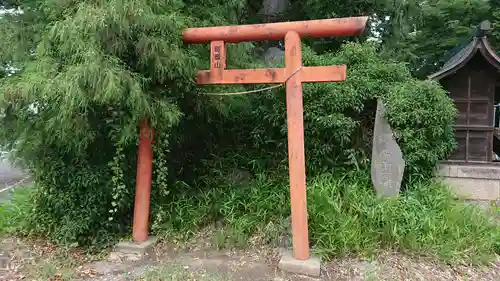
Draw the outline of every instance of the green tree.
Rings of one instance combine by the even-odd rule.
[[[391,57],[398,56],[400,60],[409,62],[412,72],[418,77],[423,78],[439,68],[455,49],[462,47],[468,42],[475,31],[475,27],[482,21],[490,18],[490,6],[488,1],[478,0],[455,0],[451,1],[434,0],[430,1],[418,1],[419,13],[406,23],[411,27],[407,34],[403,34],[396,40],[389,40],[390,44],[386,45],[385,47]]]
[[[3,62],[8,62],[20,70],[16,75],[2,79],[0,86],[1,129],[0,136],[3,145],[16,150],[34,172],[40,189],[36,198],[36,211],[33,217],[34,228],[58,241],[88,243],[86,239],[106,230],[125,231],[129,223],[133,195],[138,124],[144,118],[156,129],[158,146],[168,144],[173,127],[177,126],[182,118],[199,115],[211,108],[217,108],[217,104],[196,96],[197,91],[193,79],[196,69],[207,68],[208,50],[206,46],[184,46],[181,37],[182,30],[188,26],[211,25],[236,22],[245,9],[244,1],[156,1],[124,0],[102,1],[42,1],[13,1],[7,6],[20,8],[23,12],[6,15],[0,22]],[[155,167],[160,175],[155,183],[156,188],[166,188],[166,167],[158,161]],[[238,58],[239,48],[243,55],[246,50],[245,45],[232,49],[233,56]],[[158,150],[157,158],[162,158],[169,149],[168,145]]]
[[[489,38],[492,43],[496,48],[499,53],[500,53],[500,1],[498,0],[491,0],[490,4],[491,8],[491,18],[493,29],[492,33]]]
[[[290,0],[287,12],[278,19],[283,20],[303,20],[325,18],[358,16],[362,15],[370,17],[370,23],[362,36],[350,38],[337,38],[309,39],[303,40],[317,52],[336,51],[343,43],[351,41],[362,42],[368,39],[375,39],[381,43],[380,47],[388,58],[398,58],[398,60],[408,62],[412,73],[421,78],[440,67],[443,62],[453,51],[454,47],[459,47],[467,41],[474,32],[476,27],[481,21],[489,19],[495,22],[499,7],[498,0],[491,1],[475,0],[433,0],[429,1],[415,0],[387,1],[383,0],[365,1],[350,1],[338,2],[313,0],[301,1]],[[250,14],[257,14],[261,9],[262,1],[250,1]],[[256,21],[263,21],[263,17],[257,15],[249,19]]]

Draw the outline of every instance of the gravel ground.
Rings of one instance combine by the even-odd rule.
[[[305,281],[313,280],[362,281],[399,281],[403,280],[448,281],[500,281],[500,259],[486,266],[481,267],[471,266],[451,266],[428,259],[410,257],[394,252],[387,252],[373,259],[362,259],[357,257],[337,259],[323,265],[321,278],[317,279],[306,277],[286,274],[277,270],[278,253],[279,249],[259,248],[237,251],[219,251],[207,249],[192,249],[188,251],[175,249],[171,244],[159,244],[146,256],[125,255],[112,252],[98,257],[93,256],[94,262],[78,251],[67,251],[43,242],[28,242],[13,238],[5,238],[0,245],[9,253],[9,270],[0,271],[0,280],[48,280],[52,281],[73,280],[101,281],[146,280],[160,280],[175,281],[179,280],[218,281]]]

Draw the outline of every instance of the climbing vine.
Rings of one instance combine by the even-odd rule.
[[[128,193],[124,179],[124,172],[125,154],[123,153],[123,149],[121,145],[117,145],[115,154],[113,157],[112,161],[109,162],[109,167],[112,173],[111,181],[112,185],[112,198],[111,207],[109,210],[110,216],[109,214],[108,220],[111,221],[114,219],[114,215],[117,213],[118,209],[124,208],[126,204],[131,204],[126,200]]]
[[[169,141],[170,135],[167,130],[158,130],[154,133],[156,134],[153,144],[153,166],[154,180],[152,186],[152,195],[158,196],[152,200],[163,202],[170,193],[168,179],[168,173],[169,175],[168,167]],[[154,218],[152,222],[152,228],[155,229],[159,227],[164,221],[166,216],[165,208],[163,208],[163,204],[156,204],[152,209],[152,213],[154,214]]]
[[[167,196],[170,192],[168,188],[168,165],[169,141],[169,133],[164,130],[156,133],[157,137],[156,136],[155,141],[153,144],[153,156],[154,181],[153,185],[156,189],[161,197]]]

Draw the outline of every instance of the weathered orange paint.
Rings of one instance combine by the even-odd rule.
[[[268,68],[266,69],[248,69],[224,70],[220,73],[212,74],[211,70],[209,71],[205,70],[199,71],[196,79],[196,83],[202,85],[244,84],[275,84],[284,83],[288,76],[286,68]],[[304,67],[299,70],[301,78],[303,83],[322,82],[340,82],[345,81],[346,75],[346,65],[341,65],[339,66],[330,66],[308,67]]]
[[[153,135],[153,129],[149,127],[147,120],[142,120],[140,126],[140,137],[139,141],[137,165],[136,184],[133,225],[133,241],[140,242],[147,240],[148,236],[148,227],[150,203],[150,198],[152,178],[152,165],[153,153],[152,149]]]
[[[223,41],[227,43],[235,43],[249,41],[280,40],[284,38],[288,31],[295,31],[301,37],[311,37],[318,38],[336,36],[350,36],[362,34],[369,17],[350,17],[348,18],[343,18],[303,21],[287,22],[248,25],[193,28],[186,29],[183,33],[183,40],[187,43],[207,43],[211,41]]]
[[[288,136],[288,146],[289,168],[290,188],[293,250],[294,257],[299,260],[309,260],[308,218],[307,220],[306,184],[304,142],[303,111],[302,82],[301,72],[293,74],[302,64],[301,40],[298,34],[294,31],[289,31],[285,38],[285,61],[287,74],[290,78],[286,83],[286,97]]]

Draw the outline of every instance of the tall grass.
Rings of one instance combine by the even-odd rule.
[[[315,252],[325,257],[354,253],[363,254],[375,254],[379,249],[390,248],[412,254],[420,254],[433,256],[441,260],[453,263],[466,262],[484,262],[500,251],[500,227],[481,208],[454,200],[447,187],[439,183],[417,184],[409,187],[401,197],[386,199],[375,196],[371,188],[368,174],[359,172],[340,178],[329,175],[318,177],[312,181],[308,188],[311,237]]]
[[[275,241],[280,238],[282,222],[290,213],[288,187],[283,181],[263,175],[259,175],[247,186],[240,185],[234,186],[221,185],[196,192],[189,191],[176,195],[171,198],[157,210],[152,229],[160,235],[179,236],[186,238],[191,236],[198,232],[200,228],[212,224],[218,224],[220,228],[216,238],[219,245],[244,246],[251,235],[264,232],[268,241]]]
[[[323,175],[310,180],[308,184],[309,233],[312,247],[314,252],[326,259],[349,254],[370,255],[384,249],[392,249],[412,254],[432,256],[449,263],[472,262],[484,262],[500,252],[500,228],[480,208],[454,200],[446,186],[437,183],[415,184],[409,187],[401,197],[386,199],[377,197],[373,191],[368,173],[360,171],[339,176]],[[191,194],[186,192],[175,197],[157,213],[154,230],[157,234],[171,235],[176,234],[186,238],[194,234],[202,227],[218,221],[222,222],[223,228],[214,235],[218,245],[229,246],[244,246],[250,236],[255,235],[265,237],[264,242],[274,243],[289,229],[286,224],[289,216],[289,195],[288,186],[285,181],[275,178],[259,175],[247,186],[222,186]]]
[[[410,254],[431,256],[449,263],[482,263],[500,253],[500,225],[480,208],[455,200],[446,186],[436,183],[410,185],[400,197],[387,199],[377,197],[373,191],[368,172],[358,171],[338,176],[327,174],[310,179],[308,183],[308,205],[310,242],[314,252],[326,259],[350,254],[371,255],[381,250],[392,249]],[[171,195],[167,202],[153,206],[153,230],[156,235],[187,239],[208,225],[218,226],[214,235],[214,242],[219,247],[245,247],[250,237],[260,237],[260,243],[277,243],[290,230],[288,220],[290,212],[288,183],[281,178],[258,174],[248,185],[232,186],[221,184],[211,188],[191,190]],[[6,234],[22,229],[32,207],[31,197],[33,188],[16,189],[12,200],[0,203],[0,234]]]

